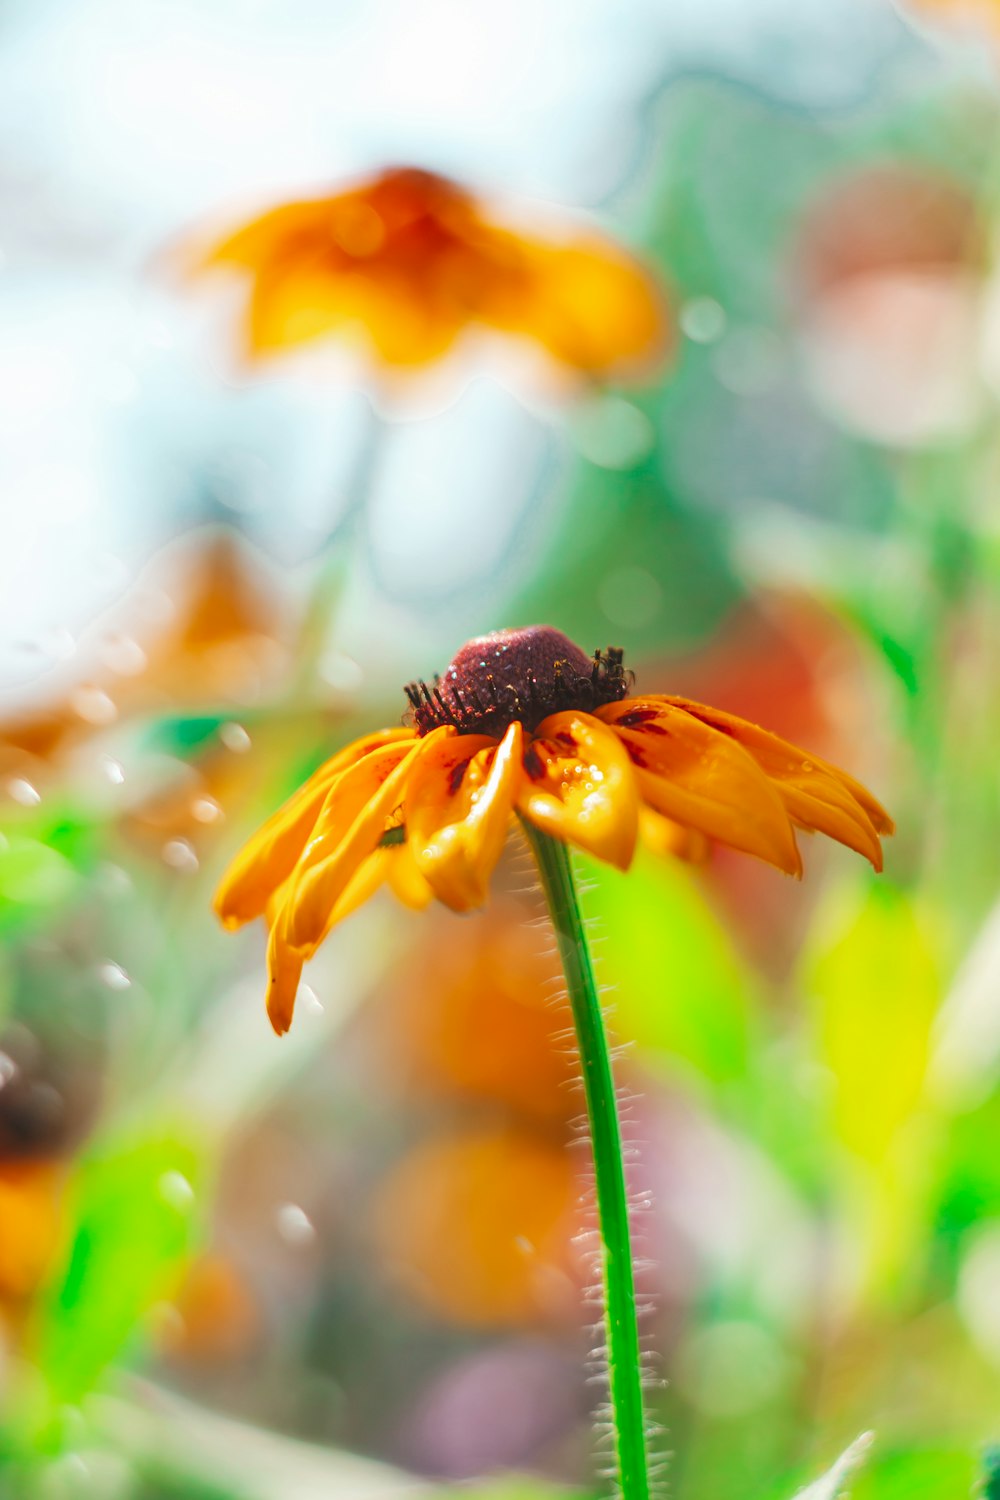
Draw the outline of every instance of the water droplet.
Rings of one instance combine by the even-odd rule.
[[[184,873],[195,873],[199,867],[198,857],[192,845],[188,840],[180,838],[170,840],[164,844],[162,851],[162,857],[165,863],[172,868]]]
[[[191,814],[200,823],[207,824],[215,822],[223,816],[222,808],[213,797],[205,795],[197,798],[191,803]]]
[[[46,656],[52,660],[59,661],[68,661],[73,657],[76,651],[76,642],[71,632],[65,627],[59,627],[48,632],[41,637],[38,643],[39,650]]]
[[[251,738],[243,726],[235,722],[229,722],[222,725],[219,730],[219,736],[226,748],[236,753],[244,753],[251,748]]]
[[[158,1188],[161,1199],[171,1207],[182,1213],[187,1213],[193,1205],[195,1197],[194,1189],[186,1177],[180,1171],[172,1170],[163,1174],[159,1181]]]
[[[105,862],[99,866],[96,872],[96,877],[104,895],[111,898],[126,896],[132,889],[132,880],[128,873],[122,866],[109,862]]]
[[[311,985],[303,983],[299,985],[298,996],[298,1003],[300,1008],[314,1014],[323,1014],[324,1007],[322,1002]]]
[[[680,310],[680,326],[682,331],[688,338],[697,343],[711,343],[721,337],[726,327],[726,314],[721,305],[711,297],[697,297],[686,302]]]
[[[17,1063],[6,1052],[0,1052],[0,1090],[17,1076],[19,1070]]]
[[[122,785],[125,779],[125,773],[121,762],[111,756],[103,755],[101,759],[101,767],[108,781],[115,785]]]
[[[132,980],[122,966],[112,961],[108,961],[98,966],[97,973],[99,979],[110,989],[114,991],[122,991],[129,988]]]
[[[276,1215],[276,1222],[279,1233],[286,1243],[298,1247],[302,1247],[312,1243],[316,1236],[315,1227],[302,1208],[292,1203],[287,1203],[280,1206]]]
[[[358,663],[347,655],[337,652],[332,652],[325,656],[320,666],[320,674],[330,686],[341,692],[347,693],[356,692],[363,685],[364,675]]]
[[[69,698],[70,706],[79,718],[88,723],[101,726],[111,723],[117,718],[118,710],[112,698],[101,688],[92,684],[81,684],[72,691]]]
[[[133,637],[116,633],[105,638],[101,645],[101,659],[107,668],[121,676],[134,676],[140,674],[147,666],[147,654]]]
[[[6,785],[7,792],[10,798],[21,805],[27,807],[37,806],[41,801],[41,795],[31,783],[22,777],[14,777],[9,779]]]

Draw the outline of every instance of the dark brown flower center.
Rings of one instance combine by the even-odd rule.
[[[453,724],[460,732],[500,736],[517,719],[530,731],[551,713],[572,709],[588,711],[626,696],[628,681],[620,649],[609,648],[590,657],[559,631],[543,625],[499,631],[469,641],[459,650],[442,676],[431,685],[420,681],[406,686],[415,726],[422,736],[440,725]]]

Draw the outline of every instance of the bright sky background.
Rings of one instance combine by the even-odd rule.
[[[499,6],[464,0],[22,0],[4,8],[0,40],[0,688],[21,693],[51,665],[54,647],[116,598],[157,543],[198,522],[206,477],[250,478],[247,529],[286,565],[310,558],[329,505],[339,504],[361,411],[358,395],[343,385],[319,387],[280,374],[241,384],[223,364],[203,316],[156,278],[157,256],[177,232],[205,217],[327,185],[388,161],[424,164],[507,194],[540,198],[600,216],[626,233],[640,231],[643,187],[656,160],[656,97],[683,73],[720,73],[795,110],[851,110],[889,73],[898,88],[927,71],[930,56],[884,0],[510,0]],[[380,577],[406,591],[418,618],[421,589],[446,593],[465,577],[480,592],[500,573],[524,508],[537,503],[540,474],[569,438],[552,413],[484,373],[429,422],[408,424],[383,472],[370,523]],[[954,65],[973,67],[973,54],[958,47]]]

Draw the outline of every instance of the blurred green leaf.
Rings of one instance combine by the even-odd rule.
[[[870,1464],[866,1465],[851,1488],[851,1500],[963,1500],[971,1493],[975,1466],[970,1453],[959,1450],[935,1448],[908,1447],[897,1451],[883,1454],[880,1447]]]
[[[816,1006],[819,1057],[833,1075],[835,1090],[833,1114],[837,1136],[852,1153],[872,1164],[884,1162],[897,1137],[920,1106],[929,1058],[931,1028],[941,993],[941,979],[927,916],[905,892],[872,880],[856,910],[829,932],[807,967],[807,986]]]
[[[751,1001],[748,977],[699,886],[697,876],[680,861],[641,851],[627,875],[595,862],[581,860],[590,887],[583,896],[584,911],[598,938],[599,974],[613,985],[614,1030],[622,1037],[683,1060],[703,1075],[716,1080],[742,1077],[747,1063]]]
[[[68,859],[54,848],[36,839],[10,834],[0,844],[0,911],[11,908],[47,907],[62,901],[74,887],[76,875]]]
[[[75,1228],[64,1270],[54,1285],[42,1313],[38,1339],[40,1367],[56,1405],[75,1403],[92,1388],[105,1367],[121,1352],[145,1314],[158,1301],[169,1294],[193,1239],[195,1188],[199,1177],[197,1152],[178,1136],[162,1134],[123,1144],[84,1164],[76,1184]]]

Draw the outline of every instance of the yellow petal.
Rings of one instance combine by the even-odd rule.
[[[735,715],[681,697],[649,698],[650,703],[667,702],[681,708],[741,743],[773,781],[792,818],[803,828],[822,832],[866,856],[878,870],[883,866],[879,836],[892,834],[895,825],[884,808],[863,785],[836,766]]]
[[[792,824],[774,786],[755,761],[736,741],[666,700],[634,699],[600,707],[596,714],[615,730],[633,761],[642,796],[653,808],[679,823],[745,852],[758,856],[790,874],[802,874]]]
[[[334,198],[293,202],[275,207],[234,229],[209,245],[200,247],[194,266],[195,271],[225,265],[258,272],[262,267],[295,253],[311,250],[329,240],[329,221]]]
[[[413,910],[423,910],[433,898],[433,890],[418,868],[408,844],[404,843],[396,848],[383,851],[388,856],[387,881],[394,894],[402,904]]]
[[[415,738],[413,730],[399,728],[379,731],[354,742],[333,756],[254,834],[230,864],[219,885],[214,900],[215,911],[226,928],[234,929],[262,914],[274,892],[289,876],[302,853],[331,786],[342,771],[378,747]]]
[[[540,724],[524,756],[524,771],[517,799],[518,811],[538,828],[556,838],[579,847],[623,870],[631,864],[638,835],[639,792],[628,754],[612,731],[588,713],[568,711],[551,715]]]
[[[520,768],[523,740],[521,724],[512,722],[499,746],[493,738],[468,735],[440,743],[419,758],[404,805],[409,846],[418,869],[439,899],[458,912],[485,905],[490,878],[506,840]]]
[[[568,366],[586,374],[605,375],[611,372],[651,367],[661,358],[667,343],[667,323],[662,295],[652,277],[639,263],[605,241],[591,235],[562,245],[524,239],[520,245],[523,267],[520,280],[498,281],[486,314],[495,325],[528,335]]]
[[[271,926],[267,951],[268,986],[266,1000],[267,1013],[272,1026],[278,1036],[285,1034],[290,1026],[305,957],[288,944],[286,918],[288,910],[287,903]]]
[[[290,914],[288,924],[289,941],[298,948],[311,953],[329,928],[333,911],[361,862],[376,849],[390,817],[401,804],[414,755],[443,731],[436,731],[423,742],[390,745],[377,749],[339,776],[331,788],[315,827],[313,837],[297,868],[289,898]]]
[[[710,843],[704,834],[675,822],[655,810],[647,804],[640,806],[639,826],[642,843],[660,856],[670,855],[691,864],[700,864],[706,861],[710,852]]]

